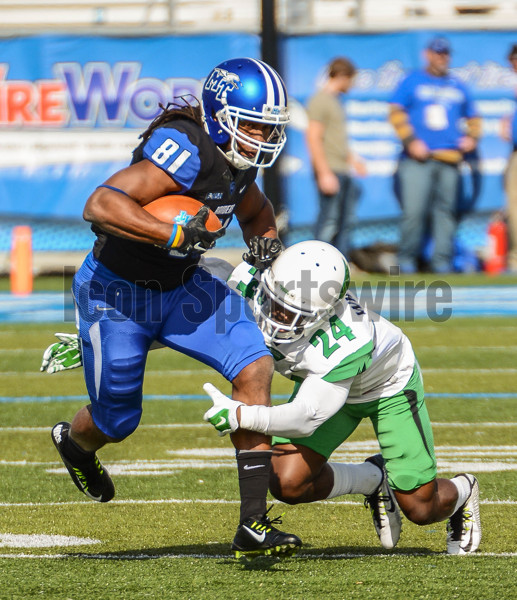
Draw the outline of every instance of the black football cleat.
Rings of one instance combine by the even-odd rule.
[[[98,502],[108,502],[114,497],[115,493],[114,485],[107,471],[100,462],[93,452],[91,458],[83,462],[73,464],[71,460],[63,454],[63,442],[69,434],[70,424],[66,422],[60,422],[53,427],[52,432],[52,439],[55,446],[76,487],[88,497]]]
[[[239,526],[232,544],[231,548],[237,558],[243,557],[252,558],[260,556],[275,556],[284,557],[293,556],[298,551],[302,544],[301,540],[296,535],[283,532],[274,527],[273,524],[281,524],[280,516],[272,520],[266,514],[259,521],[251,517],[244,520]]]

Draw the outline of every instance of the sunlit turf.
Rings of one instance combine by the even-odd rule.
[[[282,527],[301,536],[305,545],[297,558],[283,561],[259,560],[244,564],[230,557],[229,548],[238,519],[238,488],[230,439],[218,437],[201,419],[209,400],[152,399],[148,396],[202,395],[202,384],[209,380],[229,392],[230,385],[203,365],[166,349],[150,353],[145,383],[144,412],[140,428],[122,444],[108,446],[99,452],[102,461],[112,470],[117,492],[114,501],[105,505],[92,502],[78,492],[63,469],[50,439],[50,427],[59,420],[70,420],[86,399],[81,370],[52,375],[38,373],[42,351],[53,339],[53,331],[74,331],[71,324],[0,325],[0,396],[20,399],[1,403],[0,444],[0,544],[5,534],[29,534],[75,536],[100,542],[84,546],[0,547],[0,599],[63,598],[128,599],[321,599],[497,599],[517,597],[516,548],[517,512],[516,425],[517,321],[502,319],[452,319],[440,324],[424,321],[400,324],[411,339],[423,370],[434,433],[437,459],[470,464],[481,485],[483,540],[478,556],[456,557],[445,556],[445,522],[419,528],[404,518],[402,538],[393,552],[382,550],[360,496],[343,497],[331,502],[290,507],[275,502],[273,517],[285,511]],[[338,460],[357,463],[373,452],[363,445],[375,442],[371,425],[364,421],[337,453]],[[273,395],[285,398],[292,386],[287,380],[274,376]],[[473,397],[453,397],[444,394],[477,394]],[[27,396],[43,398],[44,402],[26,401]],[[442,471],[439,476],[452,476],[454,472]],[[509,397],[491,397],[495,392]]]

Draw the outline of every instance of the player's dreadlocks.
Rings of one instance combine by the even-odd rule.
[[[187,118],[197,123],[198,125],[203,126],[203,122],[200,104],[197,98],[191,95],[174,97],[182,102],[169,102],[166,106],[159,104],[162,111],[151,123],[145,132],[139,136],[145,143],[155,129],[170,121],[181,118]]]

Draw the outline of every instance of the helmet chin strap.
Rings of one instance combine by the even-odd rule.
[[[231,149],[227,151],[221,150],[226,158],[233,166],[239,170],[248,170],[251,166],[248,162],[244,160],[240,154],[235,151]]]

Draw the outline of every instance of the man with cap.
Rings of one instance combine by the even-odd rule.
[[[475,151],[481,130],[481,123],[476,114],[469,91],[463,83],[449,72],[451,49],[448,39],[443,37],[434,37],[425,50],[426,66],[409,74],[400,82],[391,99],[390,120],[402,144],[402,148],[395,180],[402,211],[399,252],[398,256],[401,272],[412,273],[417,271],[427,233],[431,231],[433,248],[430,264],[431,272],[444,273],[452,271],[453,245],[457,222],[455,213],[460,179],[459,166],[465,154]]]

